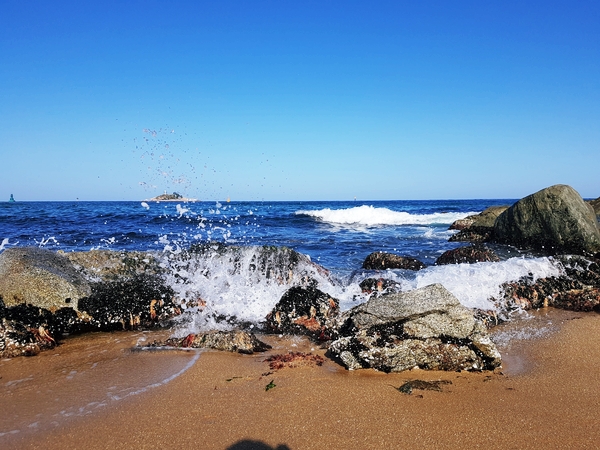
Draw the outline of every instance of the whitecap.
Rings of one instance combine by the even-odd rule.
[[[301,210],[294,213],[297,215],[305,215],[327,223],[338,225],[352,225],[372,227],[380,226],[401,225],[432,225],[437,224],[441,225],[450,224],[459,219],[463,219],[474,212],[449,212],[426,214],[413,214],[402,211],[394,211],[387,208],[381,208],[365,205],[362,206],[336,210],[328,208],[317,210]]]

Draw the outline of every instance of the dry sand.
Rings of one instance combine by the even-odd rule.
[[[69,339],[60,349],[32,358],[20,358],[0,362],[0,433],[0,448],[89,449],[127,448],[146,449],[270,449],[348,449],[421,448],[450,449],[483,448],[489,449],[598,448],[600,441],[600,314],[565,314],[552,310],[543,314],[542,321],[562,324],[558,331],[545,338],[518,342],[502,350],[506,357],[503,369],[492,373],[457,373],[413,371],[389,375],[368,370],[350,372],[328,359],[322,366],[307,366],[271,371],[264,355],[247,356],[213,352],[130,352],[131,346],[148,334],[126,333]],[[269,354],[284,353],[290,350],[325,353],[304,339],[267,339],[275,348]],[[441,392],[415,390],[410,396],[395,389],[410,379],[451,381]],[[106,401],[107,392],[119,393]],[[264,389],[272,381],[275,387]],[[169,381],[170,375],[182,373]]]

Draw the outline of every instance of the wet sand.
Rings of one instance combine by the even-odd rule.
[[[600,315],[567,313],[550,310],[533,321],[500,329],[499,336],[552,331],[548,337],[509,342],[501,347],[505,360],[502,370],[481,373],[413,371],[389,375],[370,370],[347,371],[327,358],[322,366],[304,366],[271,371],[265,354],[248,356],[214,352],[133,352],[129,349],[139,340],[152,337],[141,333],[127,333],[71,339],[57,350],[32,358],[20,358],[0,362],[0,432],[17,431],[0,436],[0,448],[89,449],[127,448],[234,449],[331,449],[434,448],[438,449],[489,448],[515,449],[562,448],[598,448],[600,437]],[[268,341],[275,347],[269,354],[303,351],[323,355],[324,351],[305,340],[270,337]],[[395,389],[407,380],[449,380],[441,392],[415,389],[410,396]],[[102,344],[113,345],[105,353]],[[66,408],[71,415],[59,413]],[[31,428],[33,418],[39,423]],[[276,386],[266,390],[270,382]]]

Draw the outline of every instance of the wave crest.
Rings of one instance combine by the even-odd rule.
[[[379,226],[400,225],[429,225],[438,224],[443,225],[452,223],[456,220],[465,218],[474,212],[449,212],[426,214],[411,214],[407,212],[399,211],[394,211],[387,208],[379,208],[366,205],[361,206],[336,210],[328,208],[317,210],[300,210],[294,214],[309,216],[321,221],[337,225],[355,225],[371,227]]]

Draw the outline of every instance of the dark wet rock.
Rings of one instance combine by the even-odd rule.
[[[464,229],[453,235],[449,238],[449,242],[463,242],[482,243],[489,242],[493,240],[493,229],[476,227],[470,227],[469,229]]]
[[[495,222],[494,231],[494,238],[497,242],[512,245],[521,248],[531,248],[543,251],[548,254],[564,253],[587,254],[594,254],[600,251],[600,233],[596,216],[591,206],[585,203],[581,197],[572,187],[565,185],[555,185],[528,196],[520,200],[500,215]]]
[[[470,264],[480,262],[498,262],[500,259],[493,250],[483,246],[474,246],[461,247],[451,250],[445,252],[436,260],[435,265],[441,265],[467,263]]]
[[[88,280],[93,282],[117,280],[127,278],[131,278],[138,275],[158,275],[164,273],[165,269],[160,266],[160,262],[155,255],[149,252],[129,251],[94,250],[83,252],[57,252],[68,258],[76,269]]]
[[[0,295],[3,299],[6,306],[12,306],[24,303],[54,311],[64,307],[78,308],[79,299],[90,294],[90,287],[88,281],[79,273],[75,269],[67,258],[52,251],[33,247],[14,247],[4,250],[0,255]]]
[[[372,270],[400,269],[413,270],[417,271],[426,267],[426,265],[417,259],[406,257],[384,252],[373,252],[366,258],[362,265],[363,269]]]
[[[232,331],[213,331],[196,334],[190,334],[183,338],[171,338],[164,341],[156,341],[150,344],[149,347],[165,347],[188,348],[203,348],[247,354],[251,354],[257,352],[263,352],[271,348],[271,346],[261,341],[252,333],[240,330]]]
[[[92,285],[92,292],[90,296],[81,299],[79,304],[80,310],[86,313],[91,317],[90,324],[98,329],[106,330],[125,329],[134,329],[140,327],[152,327],[181,313],[179,306],[175,301],[173,289],[165,284],[163,279],[157,276],[147,275],[137,275],[129,279],[96,283]]]
[[[414,291],[375,297],[345,313],[340,320],[338,331],[340,337],[330,344],[329,351],[331,356],[338,359],[349,369],[372,368],[387,372],[397,372],[414,368],[438,370],[477,370],[492,369],[500,365],[501,357],[483,325],[475,319],[473,312],[460,304],[458,300],[440,284],[434,284]]]
[[[46,309],[26,304],[21,304],[10,307],[5,307],[4,302],[0,298],[0,357],[31,356],[37,354],[41,351],[53,348],[57,345],[63,334],[74,328],[80,321],[77,313],[71,308],[61,308],[53,313]]]
[[[450,226],[449,230],[456,229],[460,232],[450,237],[449,241],[454,242],[488,242],[492,240],[494,236],[494,227],[495,221],[500,214],[506,210],[509,206],[493,206],[486,209],[479,214],[473,215],[456,221]]]
[[[312,286],[294,286],[287,291],[266,318],[265,329],[273,333],[302,334],[322,340],[330,339],[330,330],[331,321],[336,318],[339,312],[339,302],[327,294]]]
[[[363,293],[379,295],[383,295],[389,293],[401,292],[401,284],[393,280],[382,278],[368,278],[359,283],[360,288]]]
[[[555,259],[562,268],[564,272],[558,276],[547,277],[534,280],[532,276],[527,276],[513,282],[504,283],[501,287],[501,299],[494,299],[501,309],[508,311],[519,309],[527,310],[550,306],[565,309],[577,311],[598,311],[600,307],[600,267],[597,261],[579,256],[562,256]]]

